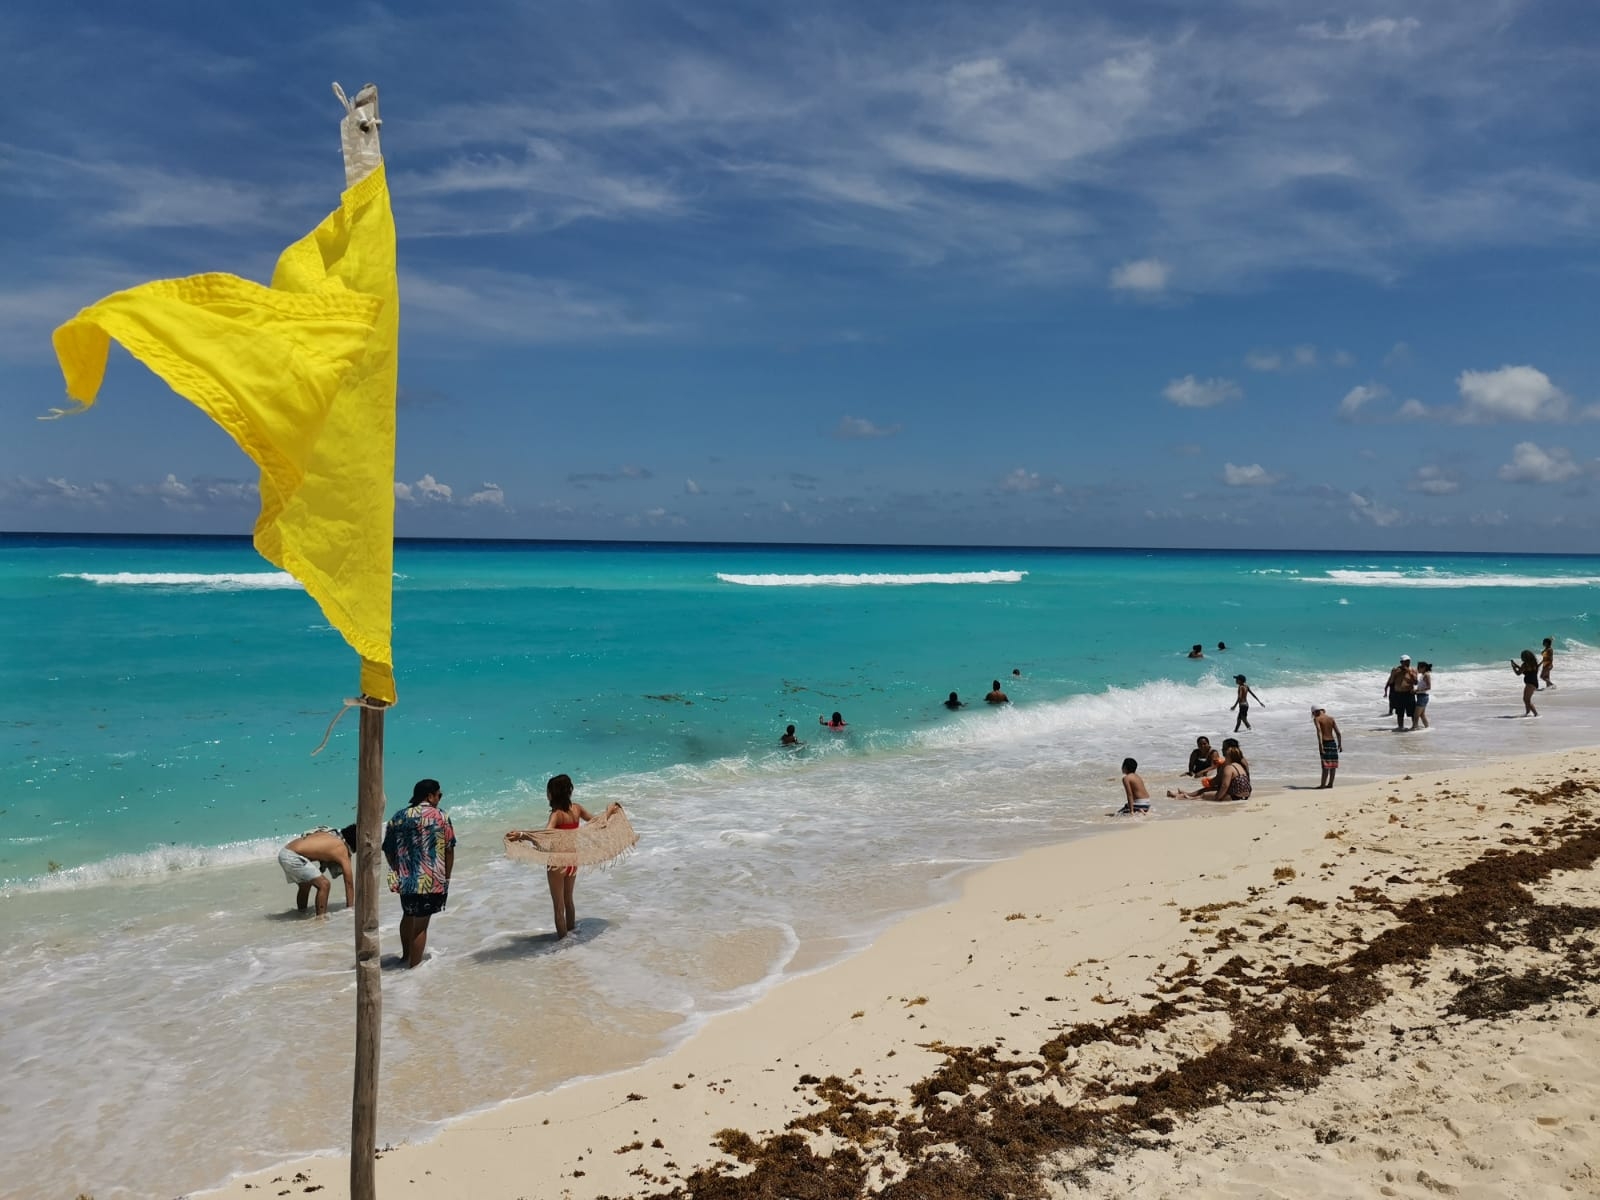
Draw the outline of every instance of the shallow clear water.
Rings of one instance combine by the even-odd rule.
[[[1600,679],[1600,560],[1589,558],[415,543],[396,548],[396,651],[401,703],[387,718],[388,793],[398,801],[418,776],[439,777],[462,840],[458,883],[421,972],[385,975],[384,1139],[418,1135],[434,1120],[652,1054],[708,1014],[754,996],[807,944],[806,962],[846,951],[896,914],[926,903],[965,866],[1107,827],[1122,756],[1139,758],[1157,795],[1181,767],[1196,734],[1231,731],[1232,673],[1244,671],[1263,700],[1244,739],[1259,787],[1316,781],[1309,704],[1327,704],[1346,730],[1345,778],[1372,777],[1591,741]],[[0,739],[12,768],[1,851],[1,1050],[37,1107],[0,1131],[27,1192],[167,1195],[344,1139],[349,1067],[305,1094],[294,1081],[308,1041],[346,1062],[353,995],[347,912],[320,924],[299,919],[273,857],[281,842],[313,824],[353,820],[355,719],[344,722],[319,758],[308,754],[355,679],[354,659],[300,590],[233,540],[0,538]],[[554,949],[544,880],[499,855],[500,831],[544,820],[543,780],[568,770],[589,808],[622,799],[644,838],[636,855],[579,883],[580,941]],[[1379,693],[1399,652],[1435,662],[1435,731],[1395,738]],[[1554,636],[1559,689],[1540,697],[1541,720],[1518,721],[1520,688],[1504,659]],[[529,1013],[539,1012],[544,1043],[577,1047],[561,1056],[532,1048]],[[978,701],[998,676],[1015,704],[991,711]],[[780,752],[776,738],[791,720],[807,747]],[[850,723],[842,735],[816,725],[836,708]],[[951,714],[939,702],[954,688],[973,706]],[[240,1078],[288,1083],[241,1089]]]

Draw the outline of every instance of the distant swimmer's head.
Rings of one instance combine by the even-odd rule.
[[[793,723],[786,726],[786,733],[789,735],[794,735],[796,731],[796,727]]]
[[[442,796],[439,782],[432,779],[424,779],[419,781],[414,785],[413,794],[410,803],[413,807],[428,799]]]
[[[346,845],[349,852],[353,853],[356,851],[357,825],[351,824],[340,830],[340,835]]]
[[[570,775],[563,773],[549,779],[547,783],[547,798],[551,809],[565,811],[570,808],[574,789],[574,785]]]
[[[997,679],[992,681],[992,690],[998,692],[1000,689],[1000,681]]]
[[[949,695],[948,700],[950,702],[959,702],[958,694],[956,691],[952,691]]]
[[[1021,677],[1020,669],[1014,668],[1011,673],[1013,677]],[[1548,645],[1548,638],[1547,643]]]
[[[1122,765],[1122,772],[1125,774],[1130,774],[1137,771],[1138,765],[1135,759],[1128,757],[1123,760]]]
[[[1227,649],[1225,642],[1218,641],[1216,648],[1219,651],[1226,651]]]
[[[845,723],[841,713],[836,711],[831,714],[830,724],[835,726],[842,725]]]

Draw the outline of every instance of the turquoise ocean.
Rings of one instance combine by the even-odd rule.
[[[543,543],[400,542],[395,553],[395,651],[401,703],[387,717],[387,792],[396,808],[419,777],[439,778],[461,841],[457,880],[421,971],[385,973],[382,1141],[422,1137],[450,1117],[652,1056],[786,976],[848,955],[899,915],[948,896],[970,867],[1113,827],[1121,758],[1136,757],[1158,797],[1176,779],[1196,735],[1231,733],[1232,675],[1244,672],[1261,699],[1242,738],[1259,790],[1316,783],[1310,705],[1326,705],[1346,731],[1345,782],[1594,743],[1600,692],[1600,557]],[[346,719],[314,758],[328,721],[357,684],[354,657],[297,584],[258,559],[246,540],[0,535],[0,740],[8,770],[0,811],[0,1044],[17,1102],[0,1128],[1,1192],[26,1196],[173,1196],[346,1140],[354,995],[349,912],[320,922],[297,915],[274,854],[310,826],[354,820],[356,718]],[[579,938],[554,945],[544,879],[500,854],[500,832],[545,820],[544,779],[566,771],[589,809],[622,800],[643,839],[634,855],[579,881]],[[1435,663],[1433,731],[1393,735],[1380,692],[1399,653]],[[1520,685],[1505,660],[1554,637],[1557,689],[1539,695],[1540,720],[1520,720]],[[1157,799],[1152,819],[1226,818]],[[1014,703],[991,710],[980,699],[997,678]],[[385,951],[394,949],[395,903],[383,899]],[[788,752],[777,741],[790,721],[807,745]],[[816,719],[839,710],[849,727],[831,734]],[[1316,803],[1316,793],[1289,790],[1271,803]],[[954,689],[970,706],[952,714],[940,702]]]

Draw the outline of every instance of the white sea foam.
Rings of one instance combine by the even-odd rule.
[[[207,591],[237,591],[300,588],[299,582],[286,572],[195,573],[177,572],[144,573],[134,572],[93,573],[63,573],[56,578],[81,580],[100,586],[162,587]]]
[[[930,584],[951,585],[1009,583],[1021,582],[1028,572],[996,570],[979,572],[918,573],[903,574],[885,573],[843,574],[737,574],[717,572],[719,581],[745,586],[763,587],[868,586],[904,586]]]
[[[1300,576],[1300,582],[1361,587],[1461,589],[1466,588],[1556,588],[1593,586],[1600,583],[1600,576],[1509,574],[1462,574],[1424,569],[1419,570],[1347,569],[1333,569],[1320,576]]]

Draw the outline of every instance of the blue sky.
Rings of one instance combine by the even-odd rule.
[[[333,208],[342,182],[332,81],[380,84],[401,265],[402,345],[396,527],[401,535],[1079,545],[1334,547],[1585,551],[1600,550],[1600,244],[1600,7],[1584,0],[1366,3],[732,4],[201,5],[51,4],[23,0],[0,9],[0,426],[0,529],[247,532],[255,514],[254,469],[218,429],[118,351],[97,408],[67,421],[37,422],[63,395],[48,331],[100,295],[151,278],[222,269],[265,280],[279,251]]]

